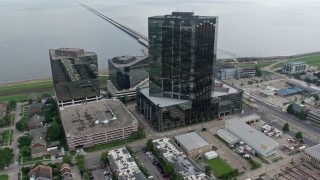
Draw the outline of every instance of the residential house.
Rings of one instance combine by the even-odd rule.
[[[36,166],[33,170],[32,168],[29,173],[30,180],[50,180],[54,179],[52,177],[52,168],[48,166],[40,165]]]
[[[33,134],[32,137],[31,146],[30,144],[31,154],[32,158],[42,157],[43,156],[47,154],[48,154],[46,146],[46,143],[45,139],[44,134],[40,132],[37,132]]]
[[[0,102],[0,119],[1,119],[5,116],[7,112],[8,104],[5,102]]]
[[[60,165],[62,166],[60,168],[61,178],[62,176],[61,180],[73,180],[73,179],[70,166],[69,164],[64,163]]]
[[[38,114],[34,114],[29,120],[28,125],[29,130],[34,129],[40,128],[43,127],[43,122],[45,118],[42,116]]]
[[[29,117],[33,117],[35,114],[42,115],[43,115],[42,109],[44,105],[41,103],[33,103],[35,104],[30,104],[29,107]]]
[[[294,103],[293,106],[293,111],[295,114],[299,114],[301,111],[305,111],[305,105],[303,104]]]

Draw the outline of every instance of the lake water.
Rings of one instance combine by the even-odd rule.
[[[320,46],[320,0],[270,0],[266,1],[256,0],[136,0],[122,0],[118,1],[102,0],[88,0],[81,2],[95,9],[119,22],[147,35],[147,17],[157,15],[169,14],[173,11],[192,11],[199,15],[219,16],[218,51],[218,57],[231,57],[287,55],[318,51]],[[74,1],[68,0],[0,0],[0,83],[10,82],[51,76],[48,49],[64,47],[77,47],[96,52],[98,56],[100,69],[107,69],[107,59],[121,55],[142,55],[141,49],[145,48],[134,39],[81,6]]]

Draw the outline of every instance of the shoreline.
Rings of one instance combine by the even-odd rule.
[[[52,77],[44,77],[42,78],[30,79],[18,81],[13,82],[1,83],[0,82],[0,87],[12,86],[16,85],[20,85],[33,83],[44,82],[48,81],[52,81]],[[99,70],[99,76],[108,76],[108,70]]]

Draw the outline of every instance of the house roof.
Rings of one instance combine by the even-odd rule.
[[[46,146],[46,143],[43,133],[39,132],[37,132],[33,134],[31,143],[31,147],[32,147],[36,144],[40,144],[44,146]]]
[[[47,133],[47,126],[42,126],[44,127],[29,130],[29,133],[32,138],[36,133],[40,133],[45,134]]]
[[[46,154],[47,152],[47,148],[44,146],[40,146],[38,147],[31,147],[31,155],[34,155],[39,153]]]
[[[45,106],[41,103],[37,103],[33,104],[30,104],[29,107],[29,117],[31,117],[36,114],[42,114],[40,113],[42,109],[43,106]]]
[[[28,123],[28,125],[29,129],[35,126],[43,126],[42,120],[43,122],[44,118],[45,117],[40,116],[36,114],[31,118],[30,119]]]
[[[32,176],[34,179],[41,178],[52,179],[52,168],[48,166],[40,165],[38,165],[38,166],[31,170],[30,170],[29,175],[30,179]]]

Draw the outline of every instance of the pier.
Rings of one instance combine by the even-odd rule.
[[[148,37],[132,29],[117,22],[101,13],[90,7],[82,3],[78,2],[78,4],[79,4],[93,13],[110,23],[123,31],[137,40],[138,40],[138,42],[146,47],[150,46],[149,45],[148,41]]]

